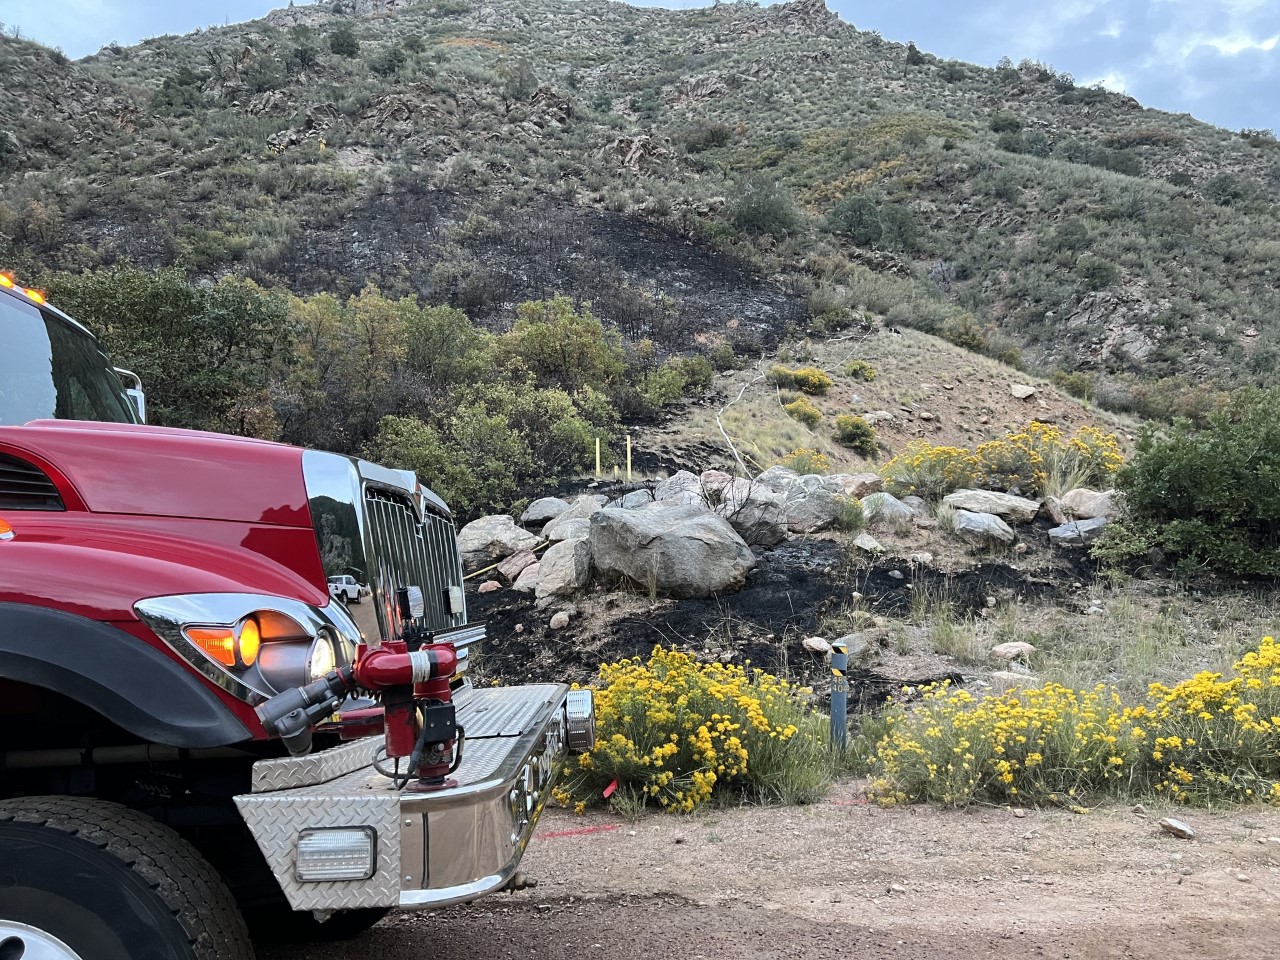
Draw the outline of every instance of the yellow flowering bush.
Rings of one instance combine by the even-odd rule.
[[[1103,685],[1081,692],[1054,683],[982,698],[946,685],[926,689],[920,701],[891,708],[884,719],[887,731],[874,748],[872,791],[882,803],[930,801],[956,807],[975,802],[1055,803],[1072,807],[1087,799],[1113,793],[1157,793],[1188,803],[1264,800],[1280,804],[1280,647],[1268,636],[1233,665],[1231,676],[1205,672],[1175,685],[1152,684],[1143,703],[1126,705],[1116,691]]]
[[[824,454],[814,448],[797,448],[780,460],[780,464],[803,475],[816,474],[825,474],[830,468],[830,462]]]
[[[1124,462],[1116,436],[1086,425],[1067,438],[1057,426],[1034,421],[1023,428],[972,449],[935,445],[923,440],[915,440],[881,469],[887,490],[897,496],[914,495],[937,500],[956,489],[971,487],[1018,492],[1029,497],[1042,494],[1052,479],[1059,486],[1106,485]]]
[[[820,411],[807,397],[801,396],[796,399],[784,405],[783,408],[787,415],[809,427],[816,425],[823,418]]]
[[[1143,715],[1157,735],[1152,742],[1151,759],[1156,778],[1153,788],[1183,801],[1248,800],[1265,797],[1280,803],[1280,648],[1272,637],[1265,637],[1256,651],[1250,651],[1234,664],[1231,677],[1206,671],[1171,687],[1153,683],[1148,694],[1151,702]]]
[[[555,794],[561,803],[598,801],[611,781],[669,812],[690,812],[724,791],[736,791],[764,801],[797,802],[815,798],[828,781],[830,767],[822,762],[824,721],[801,702],[811,692],[766,673],[718,663],[700,664],[684,653],[656,647],[648,659],[628,659],[602,666],[596,690],[597,745],[570,765],[568,781]]]
[[[769,372],[769,380],[778,387],[796,389],[811,395],[825,395],[834,384],[833,379],[821,369],[813,367],[793,369],[780,365],[773,365]]]
[[[924,440],[916,440],[909,443],[900,453],[885,464],[881,470],[886,490],[896,496],[914,495],[929,499],[939,499],[954,490],[974,485],[976,477],[976,469],[971,452],[964,448],[935,445]]]

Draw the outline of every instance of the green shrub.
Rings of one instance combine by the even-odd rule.
[[[827,228],[833,232],[848,235],[854,243],[863,246],[873,246],[881,239],[883,228],[879,212],[874,202],[860,194],[852,194],[843,199],[833,207],[826,220]]]
[[[715,370],[710,360],[699,355],[684,358],[679,361],[679,371],[684,379],[687,390],[698,393],[702,393],[708,390],[712,383]]]
[[[392,46],[384,49],[372,58],[370,62],[370,69],[376,74],[383,77],[388,77],[398,73],[407,61],[408,57],[404,50],[399,47]]]
[[[1013,130],[1006,130],[997,137],[997,148],[1010,153],[1020,154],[1028,152],[1027,144],[1021,132]]]
[[[994,113],[989,120],[989,128],[996,133],[1019,133],[1024,125],[1019,117],[1009,111],[1001,110]]]
[[[822,414],[806,397],[800,397],[790,403],[785,404],[783,408],[790,417],[809,427],[813,427],[821,420]]]
[[[834,498],[835,508],[833,515],[833,527],[845,533],[856,534],[865,529],[867,520],[862,503],[859,499],[850,497],[838,496]]]
[[[1076,272],[1091,290],[1102,290],[1112,285],[1119,279],[1119,270],[1112,261],[1090,254],[1081,257],[1077,265]]]
[[[867,361],[859,359],[855,359],[846,364],[842,371],[844,375],[863,382],[873,382],[877,377],[877,372],[873,365]]]
[[[835,417],[835,438],[838,443],[849,448],[865,458],[873,458],[879,451],[874,427],[861,416],[842,414]]]
[[[834,384],[832,378],[820,369],[811,367],[793,369],[780,365],[773,365],[769,372],[769,381],[778,387],[795,389],[812,396],[825,395]]]
[[[1118,476],[1118,486],[1124,491],[1135,529],[1176,559],[1233,575],[1280,575],[1280,419],[1276,415],[1280,387],[1264,391],[1250,388],[1235,395],[1224,410],[1211,414],[1202,429],[1183,419],[1162,430],[1150,426],[1140,437],[1133,458]]]
[[[353,58],[359,55],[360,43],[351,26],[347,24],[341,24],[329,36],[329,46],[332,53],[347,58]]]
[[[734,227],[745,233],[780,236],[797,231],[804,220],[790,192],[780,183],[755,179],[744,184],[729,208],[729,218]]]

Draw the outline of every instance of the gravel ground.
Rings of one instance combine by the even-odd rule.
[[[1158,829],[1162,809],[1138,815],[1122,807],[1085,814],[988,808],[959,812],[916,807],[882,810],[865,804],[855,783],[835,787],[824,802],[810,807],[718,810],[691,817],[649,817],[632,824],[602,813],[576,817],[557,810],[546,813],[523,865],[538,887],[433,914],[394,916],[351,943],[260,952],[261,960],[342,960],[346,958],[483,960],[511,957],[563,958],[624,957],[630,960],[816,960],[842,956],[861,958],[1134,958],[1206,960],[1280,955],[1280,812],[1254,808],[1221,813],[1177,811],[1197,832],[1197,840],[1178,840]]]

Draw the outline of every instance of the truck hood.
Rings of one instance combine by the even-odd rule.
[[[43,462],[70,509],[81,508],[95,513],[188,518],[311,528],[300,448],[259,440],[196,431],[141,425],[40,419],[19,427],[0,427],[0,443]]]

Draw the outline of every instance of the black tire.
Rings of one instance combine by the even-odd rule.
[[[231,894],[216,871],[176,832],[137,812],[119,805],[86,799],[38,797],[0,802],[0,920],[18,921],[55,936],[85,960],[253,960],[254,952],[247,928]]]
[[[390,908],[363,908],[335,913],[326,921],[319,923],[310,912],[295,912],[288,909],[286,903],[279,906],[250,913],[248,919],[251,933],[256,942],[276,944],[314,942],[335,942],[348,940],[363,934],[389,913]]]

